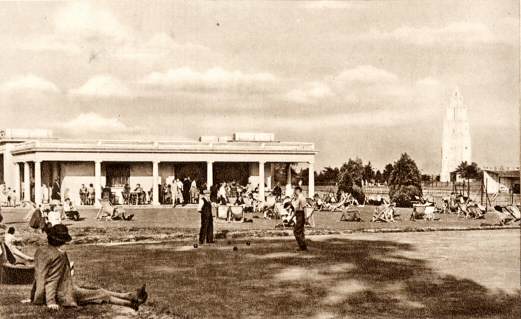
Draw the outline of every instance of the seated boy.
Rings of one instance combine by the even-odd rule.
[[[75,284],[72,276],[70,263],[66,252],[61,249],[63,245],[71,240],[67,227],[61,224],[58,224],[47,230],[47,236],[48,244],[37,249],[34,257],[35,265],[35,280],[31,292],[30,302],[37,305],[47,305],[48,309],[58,310],[60,306],[69,307],[75,307],[79,305],[90,304],[98,304],[107,303],[116,305],[127,306],[137,311],[140,305],[146,302],[148,296],[144,285],[134,293],[120,293],[107,290],[101,288],[95,289],[90,289],[80,287]]]

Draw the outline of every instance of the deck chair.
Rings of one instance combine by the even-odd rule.
[[[105,220],[110,220],[114,212],[114,207],[111,205],[109,200],[105,200],[99,199],[101,206],[96,216],[96,219]]]
[[[380,207],[375,208],[375,212],[372,217],[371,222],[395,222],[395,218],[394,218],[396,215],[394,209],[394,203],[390,203],[392,204],[385,204],[381,206],[383,206],[380,210]]]
[[[353,206],[355,205],[349,204],[342,212],[342,214],[340,218],[340,221],[354,222],[361,222],[363,221],[360,216],[360,212],[357,207]]]
[[[33,282],[34,278],[34,265],[30,265],[16,264],[16,259],[8,247],[2,241],[1,245],[0,256],[1,265],[0,272],[0,283],[13,284],[29,284]]]
[[[241,206],[234,205],[229,207],[229,220],[233,221],[242,222],[244,221],[244,210],[242,206]]]
[[[228,220],[229,216],[229,206],[225,205],[221,205],[217,206],[217,219],[221,219]]]

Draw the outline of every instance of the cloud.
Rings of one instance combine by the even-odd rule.
[[[444,26],[438,27],[421,27],[403,26],[390,31],[373,30],[367,33],[354,37],[360,40],[371,41],[380,40],[395,41],[399,41],[403,43],[420,46],[453,45],[462,45],[478,43],[478,44],[501,43],[507,43],[511,41],[505,34],[498,33],[491,31],[484,23],[468,22],[454,22]]]
[[[253,92],[271,90],[277,81],[276,77],[269,73],[244,73],[238,70],[230,71],[220,68],[212,68],[202,72],[192,70],[191,68],[183,67],[184,68],[171,69],[165,72],[153,72],[144,77],[140,82],[145,85],[157,87],[172,88],[184,91],[222,91],[227,90]]]
[[[10,80],[0,84],[0,90],[5,92],[24,91],[33,91],[49,93],[57,93],[60,91],[57,86],[53,83],[47,80],[32,74],[16,77]]]
[[[336,76],[336,80],[341,82],[365,84],[386,83],[398,81],[398,77],[394,74],[388,71],[381,69],[375,67],[370,65],[361,65],[356,67],[342,71]]]
[[[309,9],[346,9],[353,8],[356,4],[350,1],[333,1],[324,0],[320,1],[308,1],[303,4],[304,8]]]
[[[112,57],[144,62],[144,63],[148,63],[167,58],[169,56],[178,57],[200,57],[204,55],[208,56],[212,54],[210,49],[202,45],[191,43],[178,43],[168,34],[161,32],[152,35],[148,40],[144,41],[136,38],[134,41],[129,41],[115,48],[109,53]]]
[[[72,95],[91,97],[130,97],[132,94],[130,90],[118,79],[112,76],[105,74],[97,75],[91,78],[84,84],[80,88],[72,89],[68,92]]]
[[[94,6],[85,0],[80,2],[70,2],[63,8],[57,12],[54,21],[55,28],[58,33],[71,35],[89,40],[93,40],[101,38],[108,38],[112,40],[126,40],[129,36],[130,30],[119,22],[117,18],[109,11],[102,8]]]
[[[326,84],[322,82],[312,82],[307,84],[304,88],[294,89],[289,91],[285,96],[286,99],[292,102],[304,104],[312,103],[324,98],[331,97],[333,93],[330,87]]]
[[[106,133],[118,134],[131,132],[135,129],[129,127],[117,118],[104,117],[96,113],[91,112],[89,113],[81,113],[76,117],[58,126],[58,129],[63,130],[65,134],[74,135],[81,135],[85,136],[94,133],[98,135],[102,135]]]

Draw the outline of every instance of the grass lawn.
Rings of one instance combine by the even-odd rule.
[[[79,222],[65,221],[73,236],[75,243],[86,243],[126,241],[190,239],[197,235],[200,224],[200,217],[195,208],[166,208],[126,209],[130,213],[136,214],[132,222],[116,221],[99,221],[95,219],[96,209],[82,209],[80,212],[83,219]],[[316,227],[307,231],[311,234],[335,234],[377,229],[412,230],[453,228],[478,227],[483,223],[493,224],[497,222],[495,212],[486,213],[486,219],[476,220],[459,218],[454,215],[441,215],[441,221],[408,221],[412,209],[397,209],[401,216],[401,220],[395,223],[372,223],[370,220],[375,208],[373,205],[359,208],[363,222],[339,222],[341,212],[315,212]],[[252,219],[254,223],[228,223],[214,218],[214,228],[216,232],[230,231],[235,236],[263,237],[268,236],[284,236],[291,235],[291,230],[275,230],[275,226],[281,220],[264,220],[260,214],[247,214],[247,217]],[[23,209],[4,209],[2,211],[5,226],[15,226],[21,235],[30,243],[38,238],[23,219],[27,211]]]
[[[295,241],[282,239],[254,239],[249,247],[244,240],[222,240],[215,245],[194,249],[191,241],[159,244],[99,245],[69,245],[65,247],[76,264],[76,282],[118,290],[137,287],[143,281],[149,285],[150,300],[138,313],[111,306],[87,306],[78,311],[64,310],[54,315],[39,307],[18,303],[29,294],[29,286],[0,286],[0,318],[127,318],[355,318],[519,318],[521,298],[519,291],[519,230],[498,231],[479,231],[426,233],[358,234],[327,236],[318,236],[312,239],[310,253],[295,253]],[[231,250],[234,245],[239,247],[238,251]]]

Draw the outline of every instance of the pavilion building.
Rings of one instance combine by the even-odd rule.
[[[274,184],[275,166],[282,167],[286,172],[286,180],[284,184],[291,183],[291,164],[307,163],[309,170],[308,196],[314,196],[314,164],[316,153],[313,143],[277,141],[272,133],[236,133],[229,137],[202,136],[197,140],[159,140],[153,141],[137,140],[89,140],[54,138],[51,130],[2,129],[0,133],[0,182],[14,190],[18,200],[30,200],[38,204],[42,202],[42,184],[50,186],[55,179],[60,182],[62,197],[67,196],[76,204],[80,204],[79,191],[82,184],[87,186],[93,184],[98,199],[104,187],[109,187],[112,192],[120,195],[124,185],[128,184],[132,187],[139,184],[146,190],[152,190],[151,203],[159,206],[159,184],[171,183],[173,179],[188,176],[209,187],[215,183],[234,180],[242,184],[251,183],[258,186],[258,198],[265,198],[265,188],[271,189]]]

